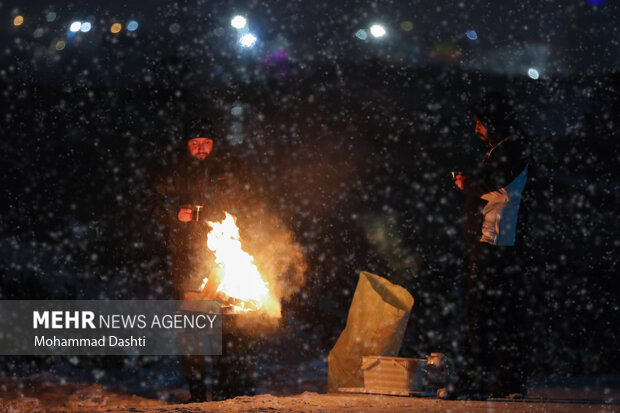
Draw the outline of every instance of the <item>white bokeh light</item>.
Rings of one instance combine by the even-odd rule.
[[[92,26],[93,25],[89,22],[85,22],[81,24],[80,31],[83,32],[88,32],[91,30]]]
[[[386,35],[386,31],[384,27],[382,25],[378,24],[374,24],[370,27],[370,31],[373,37],[378,38],[382,37]]]
[[[540,76],[538,70],[534,68],[529,68],[527,73],[530,78],[535,80],[539,79]]]
[[[72,32],[76,32],[80,30],[82,25],[83,24],[79,21],[75,21],[71,23],[69,30]]]
[[[238,15],[234,17],[233,17],[231,21],[231,26],[235,28],[236,29],[242,29],[246,27],[247,21],[245,17]]]
[[[256,43],[257,39],[253,34],[249,33],[248,33],[242,36],[241,37],[239,41],[242,47],[246,47],[247,48],[252,47]]]

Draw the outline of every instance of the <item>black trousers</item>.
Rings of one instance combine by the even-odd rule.
[[[174,300],[183,300],[185,295],[189,291],[198,291],[203,279],[209,275],[213,259],[207,248],[207,236],[208,230],[203,223],[195,222],[177,223],[170,233],[170,253],[171,261],[170,269]],[[189,385],[191,397],[194,401],[210,399],[208,381],[213,359],[217,356],[187,355],[182,355],[181,358],[186,379]],[[185,353],[188,346],[202,346],[202,337],[198,334],[190,334],[180,338],[180,345]]]
[[[256,388],[257,359],[255,349],[257,342],[255,338],[234,334],[228,334],[224,333],[222,338],[223,354],[216,356],[186,355],[182,357],[183,365],[191,396],[196,400],[204,399],[209,400],[223,400],[242,395],[255,395]]]
[[[205,223],[199,222],[190,222],[188,223],[178,223],[170,234],[170,255],[171,261],[170,269],[173,286],[173,292],[175,300],[182,300],[186,292],[192,290],[199,290],[204,278],[209,276],[210,272],[214,265],[213,263],[214,259],[213,254],[208,250],[207,241],[208,228]]]
[[[189,387],[191,395],[194,400],[202,400],[206,399],[221,400],[241,395],[253,395],[255,391],[256,359],[255,352],[256,340],[235,331],[230,332],[225,320],[222,339],[223,354],[218,356],[186,355],[181,356],[184,371]],[[198,223],[190,223],[186,225],[180,225],[175,233],[174,242],[171,246],[171,273],[173,284],[174,298],[181,301],[188,290],[198,290],[203,279],[210,274],[210,270],[214,267],[213,258],[206,245],[208,228]],[[188,345],[202,345],[200,335],[183,337],[189,341]]]
[[[465,306],[467,321],[467,333],[465,359],[465,365],[459,381],[469,392],[490,393],[499,396],[515,393],[525,393],[527,377],[529,330],[527,319],[527,285],[522,267],[516,255],[514,247],[504,247],[478,242],[470,249],[470,270],[465,299]]]

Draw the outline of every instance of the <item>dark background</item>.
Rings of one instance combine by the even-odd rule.
[[[530,319],[535,338],[530,355],[534,378],[617,374],[620,360],[618,289],[617,285],[619,184],[617,173],[618,151],[618,7],[616,2],[437,2],[377,3],[374,7],[361,2],[322,3],[280,2],[163,2],[147,9],[137,3],[60,3],[35,1],[17,6],[1,4],[0,82],[2,115],[0,265],[1,299],[171,299],[163,241],[145,206],[145,194],[165,159],[178,150],[184,122],[194,116],[209,117],[225,136],[223,144],[246,162],[256,184],[254,189],[292,229],[308,260],[305,286],[284,305],[288,331],[264,343],[263,374],[285,365],[290,375],[303,378],[296,391],[323,380],[327,353],[342,330],[360,270],[372,271],[406,287],[416,299],[401,355],[415,357],[437,351],[455,355],[462,336],[462,291],[467,257],[459,223],[463,196],[452,184],[449,171],[472,169],[485,153],[475,140],[467,107],[486,91],[501,90],[513,97],[534,150],[520,220],[519,252],[527,267]],[[128,370],[151,378],[138,391],[150,392],[169,358],[1,358],[5,374],[25,375],[44,371],[101,382]],[[236,12],[246,15],[258,41],[253,49],[241,49],[229,20]],[[375,22],[382,22],[389,32],[384,39],[359,40],[354,32]],[[91,17],[93,29],[87,33],[69,34],[69,22]],[[124,30],[129,18],[141,23],[135,33]],[[108,32],[113,21],[124,23],[119,35]],[[17,28],[11,23],[16,15],[24,15],[25,23]],[[531,66],[540,72],[539,80],[526,75]],[[466,30],[477,30],[477,41],[466,38]],[[400,24],[411,20],[413,28],[405,32]],[[52,23],[45,19],[50,10],[58,14]]]

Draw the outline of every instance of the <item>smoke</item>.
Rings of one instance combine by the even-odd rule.
[[[299,291],[305,282],[305,272],[307,268],[307,263],[302,249],[295,241],[293,232],[287,227],[279,216],[262,202],[254,203],[246,214],[238,217],[238,222],[243,248],[254,257],[256,265],[268,284],[270,289],[279,300],[286,300]]]

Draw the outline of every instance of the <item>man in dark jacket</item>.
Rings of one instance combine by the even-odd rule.
[[[494,93],[472,107],[472,113],[476,123],[475,132],[488,147],[480,168],[470,175],[455,174],[455,184],[467,195],[463,218],[464,234],[469,244],[470,256],[470,271],[465,300],[465,307],[468,325],[465,365],[456,388],[452,390],[452,396],[483,399],[490,395],[500,397],[524,395],[526,391],[525,338],[527,328],[524,324],[524,305],[525,283],[514,249],[521,196],[527,179],[527,146],[508,97]]]
[[[172,161],[165,176],[161,177],[149,195],[149,202],[152,215],[164,226],[171,259],[170,270],[174,299],[183,300],[186,292],[200,290],[204,278],[208,276],[213,263],[213,258],[206,247],[207,235],[210,229],[206,221],[220,220],[224,218],[223,211],[229,210],[230,188],[229,181],[232,181],[233,163],[227,162],[226,155],[217,154],[218,135],[208,121],[201,119],[190,121],[186,127],[181,157]],[[191,395],[190,402],[198,402],[207,400],[207,388],[206,384],[207,368],[205,357],[196,355],[183,355],[182,360]],[[221,159],[214,160],[212,152]]]
[[[210,123],[204,120],[195,120],[186,125],[182,152],[181,156],[171,161],[164,176],[159,177],[154,189],[149,193],[149,203],[152,215],[166,230],[165,238],[171,254],[171,276],[173,284],[173,294],[175,299],[182,300],[186,292],[192,290],[199,290],[203,279],[210,274],[209,264],[212,260],[206,247],[207,234],[210,228],[205,224],[207,220],[219,220],[224,218],[223,211],[230,208],[230,182],[233,178],[234,167],[224,154],[217,153],[218,137]],[[220,159],[214,159],[214,155]]]

